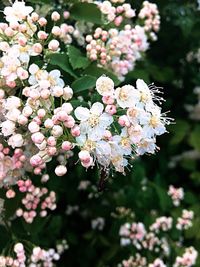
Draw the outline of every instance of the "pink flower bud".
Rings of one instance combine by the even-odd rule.
[[[35,155],[31,157],[30,160],[30,164],[34,167],[41,165],[43,163],[42,159],[39,155]]]
[[[68,128],[73,128],[75,124],[75,121],[73,117],[72,116],[68,116],[67,120],[64,122],[64,126]]]
[[[80,127],[77,125],[75,125],[71,130],[71,132],[72,136],[77,137],[80,135]]]
[[[125,115],[123,115],[119,117],[118,122],[120,125],[120,126],[125,127],[123,126],[130,127],[130,125],[131,125],[129,120],[127,116]]]
[[[11,37],[14,35],[14,30],[13,32],[12,28],[8,27],[7,29],[6,27],[4,34],[5,32],[6,36]]]
[[[68,141],[64,141],[62,144],[62,149],[67,151],[72,149],[72,143]]]
[[[81,162],[85,163],[89,163],[90,161],[90,153],[88,151],[84,150],[80,151],[78,155],[80,160],[81,160]]]
[[[55,137],[51,136],[47,139],[47,144],[50,146],[56,146],[56,141]]]
[[[119,16],[115,18],[114,23],[117,27],[120,26],[121,22],[122,24],[123,18],[122,16]]]
[[[68,19],[70,15],[71,14],[67,11],[64,11],[63,14],[64,19]]]
[[[28,123],[28,119],[23,115],[19,115],[18,118],[17,122],[21,125],[26,125]]]
[[[48,34],[47,33],[43,31],[39,31],[37,35],[40,40],[46,40],[48,36]]]
[[[55,25],[52,29],[52,31],[51,31],[53,35],[58,36],[60,36],[62,32],[61,31],[60,27],[56,26]]]
[[[66,112],[61,110],[62,111],[59,111],[56,115],[58,119],[59,120],[63,122],[67,120],[69,116],[68,115]]]
[[[47,89],[43,89],[40,94],[43,99],[48,99],[50,95],[50,91]]]
[[[41,17],[38,21],[39,25],[42,27],[43,27],[47,24],[47,20],[43,17]]]
[[[43,118],[46,114],[46,113],[45,109],[39,109],[37,112],[37,114],[39,118]]]
[[[51,134],[55,137],[59,137],[63,134],[63,130],[61,126],[57,125],[54,125],[51,131]]]
[[[105,110],[108,114],[113,115],[117,112],[116,107],[115,105],[107,105],[105,109]]]
[[[34,169],[34,174],[39,175],[41,174],[41,168],[38,167]]]
[[[60,45],[58,41],[54,39],[55,40],[51,40],[48,45],[48,48],[53,51],[57,51],[59,47],[59,45]]]
[[[109,96],[103,96],[102,99],[103,103],[108,105],[112,105],[114,102],[115,101],[113,97]]]
[[[28,78],[29,76],[28,72],[21,67],[17,69],[17,74],[19,78],[19,79],[24,80]]]
[[[52,156],[56,154],[57,152],[57,151],[56,147],[48,147],[47,154],[48,152],[48,155]]]
[[[16,82],[14,81],[8,81],[7,79],[6,84],[7,86],[11,88],[14,88],[16,86]]]
[[[29,117],[32,113],[33,111],[31,107],[29,106],[25,106],[22,111],[22,113],[25,117]]]
[[[39,15],[35,12],[34,11],[31,15],[31,18],[33,22],[37,22],[39,18]]]
[[[15,193],[12,189],[9,189],[6,193],[6,197],[9,199],[14,198],[16,194]]]
[[[26,45],[27,41],[28,40],[24,37],[19,37],[18,40],[19,45],[24,46]]]
[[[16,214],[19,218],[20,217],[23,215],[23,210],[22,209],[18,209],[16,212]]]
[[[90,159],[88,162],[85,162],[81,161],[82,166],[86,168],[91,167],[93,164],[93,159],[91,156]]]
[[[67,173],[67,169],[66,166],[62,165],[58,165],[55,170],[55,174],[58,176],[62,176],[66,174]]]
[[[51,19],[54,21],[58,21],[60,18],[60,14],[58,12],[54,11],[51,15]]]
[[[35,43],[32,47],[33,51],[37,54],[40,54],[42,52],[43,48],[41,44],[39,43]]]
[[[45,128],[49,128],[49,129],[53,127],[54,125],[53,121],[50,119],[46,119],[44,123]]]

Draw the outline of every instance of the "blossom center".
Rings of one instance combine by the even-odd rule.
[[[84,149],[88,151],[93,151],[96,147],[96,143],[95,142],[91,140],[87,140],[84,145]]]
[[[152,116],[150,120],[149,124],[154,128],[158,126],[159,120],[156,116]]]
[[[92,115],[89,119],[88,121],[90,126],[93,127],[94,127],[99,124],[99,116],[95,115]]]
[[[120,100],[125,101],[128,99],[128,94],[126,90],[122,88],[120,91],[119,96]]]

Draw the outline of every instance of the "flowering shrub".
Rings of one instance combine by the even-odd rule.
[[[174,246],[181,247],[183,243],[183,239],[181,238],[182,232],[180,231],[189,229],[192,225],[193,211],[183,210],[182,215],[175,220],[174,218],[165,216],[157,217],[152,224],[150,224],[147,231],[145,226],[142,222],[126,223],[122,225],[120,229],[119,234],[121,238],[121,246],[133,245],[138,252],[135,255],[137,256],[131,256],[129,259],[122,262],[122,266],[126,267],[135,266],[144,266],[153,267],[160,266],[164,267],[169,266],[177,267],[184,266],[195,266],[198,253],[193,247],[186,248],[184,251],[182,256],[178,256],[174,259],[174,263],[171,262],[172,252],[170,247],[170,243],[174,242]],[[172,199],[174,205],[177,206],[177,202],[174,202],[175,194],[177,196],[177,192],[183,192],[182,188],[176,189],[171,185],[169,191],[170,192]],[[180,230],[178,241],[172,240],[173,232],[178,231],[176,230]],[[148,252],[151,252],[151,259],[154,253],[156,258],[152,260],[148,258]],[[147,256],[141,256],[140,251],[145,255]],[[178,201],[180,197],[176,197]],[[174,191],[172,194],[172,190]],[[171,264],[173,265],[166,265]]]
[[[190,108],[196,101],[190,91],[199,84],[198,71],[198,53],[191,53],[186,57],[189,51],[198,51],[194,48],[199,46],[199,18],[197,0],[168,1],[153,3],[138,0],[134,2],[122,0],[99,1],[85,0],[31,0],[25,1],[17,0],[12,2],[1,1],[0,28],[0,233],[0,266],[36,267],[67,266],[73,267],[82,266],[112,266],[179,267],[200,266],[198,252],[200,245],[198,232],[200,217],[198,190],[199,173],[197,161],[199,158],[198,125],[188,120],[188,110],[191,118],[198,118],[198,108]],[[176,118],[176,123],[168,127],[171,120],[162,110],[170,111],[170,116]],[[170,135],[163,135],[169,129]],[[188,147],[195,148],[188,153]],[[152,81],[160,87],[155,86]]]

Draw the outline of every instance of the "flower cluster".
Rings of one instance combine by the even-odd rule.
[[[31,180],[25,180],[27,181],[19,180],[18,179],[17,185],[18,183],[19,190],[20,192],[25,193],[26,193],[25,197],[21,201],[24,206],[26,210],[25,211],[21,208],[17,209],[15,214],[19,217],[23,217],[27,223],[32,223],[34,219],[37,215],[37,212],[40,204],[41,211],[39,212],[41,218],[47,216],[47,209],[52,210],[56,209],[56,203],[55,205],[56,197],[55,192],[53,191],[49,192],[49,196],[48,193],[48,189],[44,187],[40,188],[41,187],[36,187],[33,185]]]
[[[139,18],[144,20],[144,27],[145,31],[150,33],[150,37],[153,39],[156,39],[156,36],[154,32],[156,32],[159,30],[160,26],[160,18],[156,3],[155,5],[147,1],[144,1],[143,3],[143,7],[140,11],[138,16]]]
[[[181,256],[179,256],[177,257],[175,262],[173,266],[174,267],[180,267],[185,266],[183,267],[188,267],[192,266],[196,264],[196,260],[198,255],[197,251],[192,247],[188,247],[190,248],[186,248],[184,253],[181,258]]]
[[[171,198],[173,202],[173,203],[175,206],[179,206],[180,205],[180,201],[183,200],[184,196],[184,192],[183,188],[176,188],[172,185],[169,186],[168,194]]]
[[[123,80],[125,75],[130,71],[134,69],[136,61],[142,58],[142,54],[149,48],[149,44],[148,39],[157,40],[156,33],[159,29],[160,25],[160,18],[156,3],[152,4],[147,1],[144,1],[143,6],[139,13],[138,18],[142,23],[131,24],[131,21],[126,21],[126,19],[136,17],[135,10],[131,8],[130,4],[124,3],[126,1],[104,1],[97,3],[102,13],[105,15],[109,22],[114,22],[115,28],[106,29],[102,28],[96,28],[93,32],[86,36],[86,40],[87,44],[86,48],[89,59],[93,61],[97,61],[100,65],[114,72],[119,78]],[[125,19],[125,26],[121,29],[116,28],[120,26]]]
[[[121,80],[129,71],[134,70],[135,62],[142,57],[141,53],[146,51],[149,47],[147,36],[143,27],[137,25],[133,28],[129,25],[125,25],[123,29],[120,30],[116,29],[111,29],[107,31],[100,28],[96,29],[93,35],[87,35],[85,40],[89,43],[86,47],[88,57],[93,61],[97,61],[103,66],[108,69],[111,69]]]
[[[106,19],[110,22],[114,22],[115,25],[118,26],[122,23],[124,19],[128,18],[129,19],[135,17],[135,10],[131,8],[131,5],[126,3],[122,3],[122,4],[119,2],[126,2],[124,1],[105,1],[101,2],[97,2],[98,5],[101,11],[106,17]],[[115,7],[116,3],[118,5]]]
[[[128,163],[127,158],[134,155],[141,155],[145,153],[152,153],[156,150],[155,139],[157,135],[161,135],[166,131],[165,124],[169,124],[169,120],[162,115],[160,107],[154,103],[154,99],[159,99],[153,92],[157,90],[153,86],[151,91],[142,79],[137,81],[137,89],[130,85],[126,85],[115,89],[113,81],[110,78],[103,76],[98,79],[96,83],[96,90],[102,97],[102,102],[95,102],[90,109],[83,107],[77,107],[75,110],[69,101],[55,107],[56,98],[66,102],[72,98],[73,92],[69,86],[65,86],[58,70],[54,70],[50,72],[39,68],[36,64],[32,64],[29,68],[30,75],[28,81],[30,85],[25,87],[22,92],[26,100],[22,102],[21,98],[14,96],[10,96],[2,98],[2,114],[1,133],[7,142],[13,149],[20,148],[25,148],[24,152],[20,152],[20,157],[29,149],[29,158],[26,157],[34,169],[34,174],[40,174],[45,167],[47,162],[51,161],[52,157],[62,153],[66,152],[66,156],[63,164],[56,167],[55,171],[58,176],[64,175],[67,171],[65,166],[67,159],[67,153],[75,147],[79,147],[81,150],[78,155],[82,165],[87,168],[94,165],[95,161],[104,168],[113,167],[116,171],[123,172]],[[117,115],[120,109],[125,115]]]
[[[16,267],[35,267],[44,266],[51,267],[56,266],[54,263],[60,259],[60,256],[68,247],[65,239],[59,244],[57,245],[57,249],[49,248],[51,249],[46,250],[28,243],[27,243],[25,247],[24,244],[20,243],[16,243],[13,248],[13,252],[17,255],[15,257],[5,256],[0,256],[0,266],[5,267],[11,266]],[[26,249],[31,250],[31,255],[26,255]]]
[[[180,230],[187,229],[191,227],[192,225],[192,220],[194,216],[194,215],[193,211],[183,210],[182,212],[182,216],[177,219],[177,221],[176,228]]]
[[[162,134],[166,131],[165,124],[171,122],[161,114],[161,109],[153,101],[156,97],[153,91],[149,89],[145,82],[137,79],[136,88],[130,85],[125,85],[115,89],[113,81],[109,77],[101,76],[96,83],[96,90],[102,97],[102,102],[95,102],[90,109],[82,107],[76,108],[74,112],[75,116],[80,122],[78,126],[80,130],[80,135],[75,139],[81,150],[79,157],[81,164],[85,167],[93,166],[95,159],[103,168],[114,167],[115,171],[124,172],[124,169],[128,164],[127,158],[135,155],[142,155],[145,153],[154,153],[156,149],[155,141],[155,137]],[[117,115],[119,111],[124,115]]]
[[[176,222],[172,217],[168,217],[164,216],[156,218],[154,223],[153,223],[148,227],[149,231],[142,222],[125,223],[121,227],[119,233],[122,246],[133,245],[137,252],[135,256],[131,256],[128,260],[124,260],[120,266],[127,267],[137,266],[160,267],[166,267],[172,252],[170,244],[172,240],[171,239],[170,231],[185,230],[192,226],[193,213],[192,211],[182,210],[182,216],[177,218]],[[178,256],[174,258],[174,262],[173,267],[190,267],[195,265],[197,257],[197,251],[193,248],[187,248],[183,256]],[[180,238],[173,243],[178,247],[183,245],[183,239],[180,235]],[[146,251],[145,255],[148,255],[149,251],[151,254],[151,259],[143,256],[144,251]],[[153,254],[155,256],[155,260],[152,263],[152,258]],[[148,264],[149,260],[151,262]],[[165,234],[167,231],[167,235]]]
[[[96,91],[103,97],[101,102],[93,103],[91,109],[79,107],[75,109],[69,101],[73,95],[73,90],[65,84],[60,71],[56,69],[48,71],[48,54],[59,51],[60,43],[56,38],[65,43],[70,43],[68,34],[73,34],[74,28],[68,24],[54,25],[49,34],[45,31],[47,24],[47,19],[41,17],[30,7],[23,2],[16,1],[11,7],[5,7],[4,12],[7,23],[0,23],[1,33],[0,48],[2,52],[0,74],[3,88],[16,88],[16,91],[10,89],[6,90],[0,89],[0,122],[1,134],[7,144],[6,149],[1,148],[8,156],[4,157],[7,164],[2,160],[1,168],[2,184],[12,185],[23,175],[23,171],[32,171],[36,174],[41,174],[46,165],[54,156],[63,155],[61,164],[56,167],[55,171],[58,176],[62,176],[67,172],[66,163],[73,148],[79,147],[81,151],[78,155],[82,165],[87,168],[94,165],[95,161],[104,168],[113,167],[117,171],[123,172],[128,163],[127,159],[134,154],[154,153],[156,149],[155,136],[166,132],[165,125],[170,122],[161,114],[161,109],[152,101],[160,99],[154,95],[154,91],[159,91],[154,87],[149,88],[142,80],[137,80],[137,89],[129,85],[114,89],[114,82],[109,77],[100,77],[97,81]],[[114,55],[120,51],[118,36],[122,42],[123,53],[130,57],[132,50],[137,59],[137,52],[132,49],[136,45],[143,52],[148,46],[146,36],[143,28],[139,26],[132,28],[129,24],[122,30],[111,29],[108,33],[98,27],[95,32],[95,38],[102,37],[104,41],[109,41],[109,45],[113,46]],[[128,4],[112,3],[118,5],[116,12],[122,9],[128,17],[133,11]],[[44,58],[44,64],[41,68],[36,64],[30,64],[32,56],[39,56]],[[119,66],[116,58],[116,64],[112,61],[116,68],[123,68],[123,75],[133,68],[126,62]],[[51,20],[56,24],[61,18],[60,14],[54,11],[51,15]],[[130,33],[136,44],[132,46],[130,41],[130,47],[126,47]],[[117,115],[120,109],[124,110],[124,116]],[[64,18],[68,20],[69,14],[64,12]],[[108,35],[112,35],[113,40],[107,39]],[[106,6],[106,1],[99,5]],[[107,54],[102,49],[101,53]],[[85,39],[89,41],[89,35]],[[105,60],[103,54],[101,60]],[[12,179],[7,178],[12,175]],[[13,150],[15,155],[12,157]]]
[[[25,164],[26,158],[22,149],[17,148],[12,151],[11,153],[11,149],[8,147],[4,147],[3,144],[0,144],[0,187],[4,186],[8,186],[16,183],[14,182],[23,175],[24,175],[24,168],[23,168]]]

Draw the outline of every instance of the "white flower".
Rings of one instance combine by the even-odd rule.
[[[106,167],[110,164],[111,152],[111,147],[109,143],[103,140],[99,140],[95,141],[88,138],[87,137],[86,135],[81,135],[75,139],[79,147],[80,146],[84,150],[89,152],[89,153],[93,155],[93,157],[97,160],[99,164],[105,167]]]
[[[141,140],[137,147],[136,152],[138,155],[142,155],[146,153],[153,154],[154,154],[157,147],[156,148],[155,140],[153,139],[146,139],[148,138]]]
[[[95,102],[92,106],[90,110],[86,108],[82,107],[77,107],[74,112],[77,119],[81,121],[80,126],[82,135],[83,134],[88,134],[89,139],[94,140],[100,140],[103,136],[106,128],[110,126],[112,124],[113,120],[112,116],[106,113],[103,113],[104,107],[100,102]]]
[[[140,106],[145,106],[147,104],[152,104],[153,102],[152,97],[152,93],[147,85],[143,80],[139,79],[136,82],[136,86],[140,94]]]
[[[117,135],[113,136],[113,138],[111,142],[113,147],[115,144],[117,148],[118,146],[118,150],[119,150],[121,154],[126,155],[131,155],[132,151],[131,145],[131,141],[128,135],[127,130],[126,128],[123,128],[120,135]]]
[[[11,96],[7,98],[5,104],[4,103],[4,108],[8,110],[11,110],[16,108],[16,109],[20,107],[21,106],[21,102],[20,98],[19,98],[15,96]]]
[[[20,1],[16,0],[11,7],[5,7],[4,12],[4,13],[6,16],[6,20],[9,22],[15,23],[19,21],[21,21],[27,17],[33,10],[34,9],[30,6],[25,6],[25,2],[24,1]]]
[[[158,259],[154,259],[156,260],[151,264],[148,265],[148,267],[167,267],[162,260],[161,260],[157,258]]]
[[[8,143],[8,145],[12,146],[12,148],[20,147],[23,146],[24,141],[22,135],[20,134],[17,134],[13,135],[9,138]]]
[[[115,92],[115,97],[119,106],[123,108],[132,107],[133,107],[138,103],[139,99],[139,94],[138,90],[136,90],[133,86],[129,85],[125,85],[125,86],[117,88]]]
[[[11,121],[7,120],[1,123],[1,129],[2,127],[1,131],[4,136],[8,136],[14,133],[15,129],[15,123]]]
[[[166,129],[164,123],[165,123],[165,119],[162,116],[160,108],[156,106],[154,106],[151,108],[151,112],[147,112],[145,116],[140,118],[140,122],[142,126],[143,124],[143,132],[146,137],[150,138],[154,136],[155,135],[161,135],[166,132]]]
[[[7,118],[5,119],[9,119],[8,120],[16,122],[18,119],[21,113],[19,109],[14,108],[10,110],[9,110],[5,117]]]
[[[111,78],[104,76],[102,76],[98,78],[96,82],[96,88],[98,93],[103,96],[112,96],[114,93],[114,83]]]
[[[38,83],[41,89],[46,89],[51,88],[51,91],[53,91],[53,88],[57,86],[61,87],[62,89],[64,86],[64,81],[60,78],[61,74],[59,70],[53,70],[48,73],[46,70],[39,69],[39,68],[36,64],[32,64],[29,68],[29,71],[31,74],[28,81],[29,81],[29,84],[34,85],[35,85]]]

